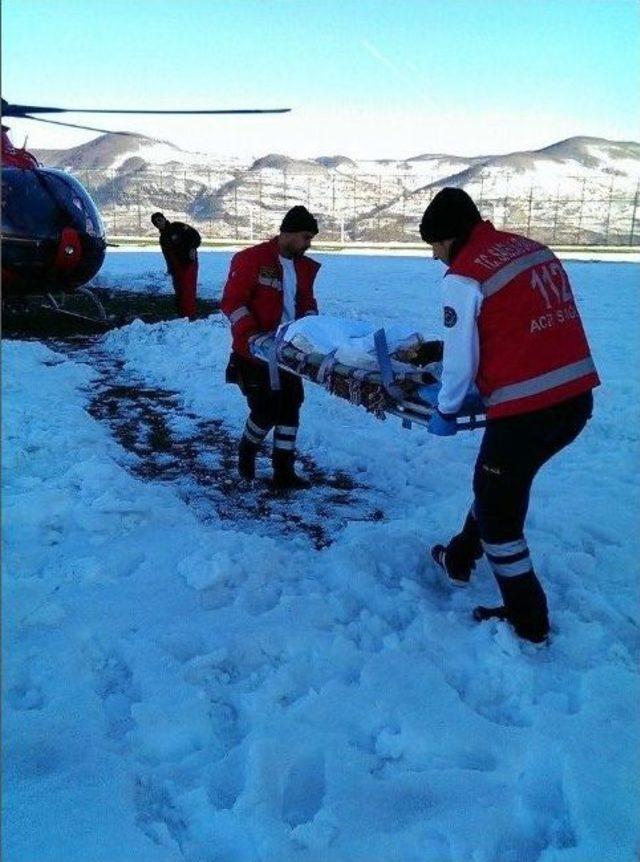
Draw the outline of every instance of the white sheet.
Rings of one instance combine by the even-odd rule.
[[[336,360],[346,365],[374,370],[378,367],[373,335],[381,326],[370,322],[340,318],[325,315],[305,317],[288,325],[283,340],[306,353],[328,354],[335,350]],[[384,327],[391,355],[400,348],[406,350],[419,345],[427,340],[420,332],[407,330],[405,326],[393,325]],[[412,369],[407,364],[405,368]]]

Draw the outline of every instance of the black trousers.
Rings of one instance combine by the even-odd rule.
[[[552,457],[572,442],[581,432],[592,414],[593,398],[590,391],[559,404],[527,414],[488,421],[476,462],[473,481],[474,499],[473,511],[482,541],[494,544],[504,543],[522,538],[532,483],[540,468]]]
[[[519,635],[536,642],[545,639],[549,629],[548,611],[545,593],[535,573],[524,534],[524,527],[533,479],[545,463],[574,440],[585,426],[592,413],[593,397],[590,391],[559,404],[527,414],[488,421],[476,463],[473,482],[474,502],[461,533],[451,542],[466,553],[470,562],[485,553],[501,593],[507,617]]]
[[[275,426],[289,426],[298,428],[300,408],[304,400],[304,392],[302,382],[299,377],[287,371],[279,370],[280,382],[280,390],[273,391],[270,386],[269,369],[265,363],[252,362],[235,353],[231,356],[231,365],[235,366],[237,382],[247,401],[250,411],[250,419],[255,425],[264,430],[265,434]]]

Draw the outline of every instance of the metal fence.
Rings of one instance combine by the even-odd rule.
[[[406,243],[419,241],[418,224],[423,211],[438,189],[439,178],[415,172],[368,174],[322,168],[305,173],[272,169],[231,171],[223,166],[170,166],[151,169],[136,164],[116,170],[93,169],[74,172],[97,201],[109,236],[141,237],[156,235],[150,221],[151,212],[162,210],[168,218],[193,223],[206,239],[250,241],[263,239],[277,232],[282,216],[291,206],[302,203],[317,216],[320,228],[319,240],[340,243]],[[463,186],[476,201],[484,217],[492,220],[496,227],[523,233],[547,244],[568,245],[640,246],[638,179],[604,173],[559,178],[542,186],[530,185],[518,173],[477,178]]]

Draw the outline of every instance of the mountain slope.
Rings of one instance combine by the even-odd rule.
[[[415,241],[418,218],[438,189],[448,185],[464,187],[478,202],[484,215],[497,223],[534,233],[540,240],[558,242],[627,242],[634,241],[640,164],[640,143],[581,136],[560,141],[537,150],[466,157],[424,153],[407,159],[355,160],[339,154],[302,159],[272,152],[250,162],[185,151],[168,142],[141,136],[126,137],[106,134],[70,150],[35,151],[43,163],[72,170],[86,184],[100,206],[111,234],[141,234],[153,232],[147,216],[158,208],[170,217],[194,221],[208,237],[248,238],[267,236],[278,226],[284,210],[297,203],[306,204],[319,218],[323,235],[329,239],[380,241]]]

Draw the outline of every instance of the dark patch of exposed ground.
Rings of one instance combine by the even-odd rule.
[[[269,483],[270,463],[267,451],[258,459],[258,478],[252,483],[243,482],[236,473],[237,432],[215,418],[203,418],[186,409],[178,393],[148,385],[123,370],[123,364],[102,348],[99,337],[49,340],[51,347],[93,367],[100,377],[92,386],[89,414],[108,426],[118,443],[133,457],[125,459],[123,465],[141,479],[169,484],[201,520],[227,523],[231,528],[268,535],[304,536],[318,549],[329,546],[340,531],[351,521],[376,521],[384,518],[382,510],[372,505],[370,492],[345,472],[326,472],[308,455],[301,454],[299,459],[302,470],[313,483],[310,491],[275,492]]]

